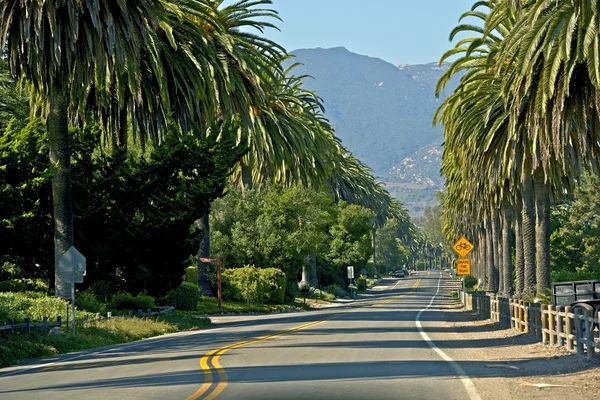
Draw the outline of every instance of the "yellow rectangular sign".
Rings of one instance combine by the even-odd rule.
[[[470,275],[471,273],[471,266],[470,259],[466,258],[458,258],[456,262],[456,267],[457,275]]]

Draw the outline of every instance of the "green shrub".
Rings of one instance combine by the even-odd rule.
[[[309,293],[311,298],[318,299],[326,300],[327,301],[331,301],[335,299],[335,295],[332,294],[324,291],[319,290],[321,289],[313,288],[311,286],[311,289]]]
[[[199,290],[197,285],[189,282],[183,282],[180,286],[168,292],[167,296],[168,302],[175,306],[176,309],[179,310],[191,311],[195,309],[200,297],[199,294]]]
[[[119,311],[136,311],[140,309],[145,311],[156,307],[155,303],[155,299],[151,296],[143,295],[134,296],[129,293],[121,293],[113,295],[111,302],[111,309]]]
[[[90,286],[87,290],[92,292],[96,297],[100,301],[105,304],[110,302],[112,298],[114,293],[118,293],[119,290],[116,284],[106,281],[102,280],[96,282]]]
[[[363,291],[367,289],[367,278],[364,276],[360,276],[357,280],[357,289]]]
[[[19,292],[17,293],[0,293],[0,306],[1,314],[4,320],[11,319],[15,322],[21,322],[27,317],[35,321],[40,321],[43,317],[47,317],[51,320],[55,320],[57,316],[66,317],[66,309],[68,302],[58,298],[49,296],[43,293],[33,292]]]
[[[478,282],[477,283],[477,278],[471,275],[469,275],[464,277],[465,281],[465,288],[473,288]]]
[[[331,284],[328,288],[328,292],[332,294],[337,297],[343,297],[347,296],[347,293],[343,288],[336,284]]]
[[[45,291],[46,287],[44,281],[39,279],[15,279],[3,281],[0,281],[0,292],[14,292],[37,291]]]
[[[281,270],[274,268],[268,268],[262,269],[251,266],[241,268],[226,270],[222,273],[223,298],[227,300],[256,303],[257,304],[274,304],[283,303],[286,292],[286,276]]]
[[[596,280],[600,280],[600,272],[581,272],[559,271],[551,271],[551,278],[552,282],[566,282],[573,281]]]
[[[92,290],[87,289],[76,294],[76,305],[79,310],[83,310],[94,313],[104,313],[106,310],[106,305],[100,301]]]
[[[191,266],[187,268],[186,268],[184,273],[183,282],[187,282],[196,285],[198,284],[198,270],[196,266]]]

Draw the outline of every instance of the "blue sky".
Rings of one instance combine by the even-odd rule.
[[[438,61],[440,57],[451,45],[448,39],[449,33],[457,24],[459,16],[471,7],[475,0],[274,0],[273,8],[278,11],[284,22],[277,22],[281,32],[270,30],[266,35],[282,45],[289,51],[301,48],[322,47],[326,48],[342,46],[353,52],[383,59],[394,64],[412,64]]]

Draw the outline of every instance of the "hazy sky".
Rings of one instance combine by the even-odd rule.
[[[450,49],[449,34],[456,25],[461,14],[469,9],[476,0],[273,0],[273,6],[279,13],[284,22],[277,22],[281,32],[270,30],[267,35],[290,51],[300,48],[329,47],[342,46],[353,52],[383,59],[394,64],[408,64],[437,62],[445,50]]]

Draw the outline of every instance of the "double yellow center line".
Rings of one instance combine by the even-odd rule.
[[[200,367],[204,373],[205,380],[201,387],[194,393],[185,400],[195,400],[205,395],[204,400],[212,400],[221,394],[227,385],[227,374],[220,364],[219,360],[220,356],[230,350],[254,343],[274,338],[289,333],[294,332],[308,328],[336,318],[339,314],[328,318],[308,323],[276,333],[240,342],[225,346],[207,353],[200,359]],[[370,305],[371,307],[392,302],[413,291],[419,286],[421,279],[415,282],[410,292],[395,296],[388,300]],[[218,377],[218,381],[214,381],[213,367]],[[215,388],[211,391],[214,382],[217,383]]]

